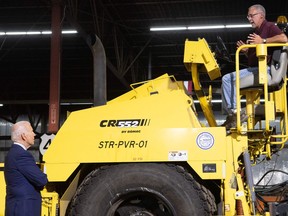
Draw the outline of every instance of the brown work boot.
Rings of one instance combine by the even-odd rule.
[[[234,114],[230,114],[227,116],[225,122],[220,126],[225,126],[226,130],[230,130],[230,128],[236,128],[237,122],[237,117],[236,113],[232,113]],[[248,117],[246,114],[245,110],[242,110],[240,113],[240,120],[241,124],[246,121],[247,121]]]
[[[242,110],[240,113],[240,120],[241,124],[247,121],[248,119],[248,117],[245,110]]]
[[[237,119],[236,114],[229,114],[226,118],[225,122],[220,126],[222,126],[226,128],[226,130],[229,130],[231,128],[236,127],[236,123]]]

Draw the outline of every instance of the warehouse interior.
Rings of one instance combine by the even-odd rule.
[[[253,30],[247,19],[247,10],[251,5],[260,4],[266,8],[266,19],[278,25],[288,36],[288,21],[283,18],[279,23],[279,17],[288,17],[288,0],[278,0],[245,1],[213,0],[24,0],[0,0],[0,7],[0,172],[4,171],[4,159],[12,144],[10,135],[12,123],[25,119],[30,122],[36,135],[35,144],[29,150],[37,162],[44,162],[49,165],[49,159],[53,161],[52,151],[43,157],[51,142],[71,112],[102,105],[130,91],[133,83],[139,85],[146,81],[167,74],[179,81],[191,81],[192,76],[183,63],[185,40],[195,41],[205,38],[221,70],[222,76],[235,70],[236,43],[239,39],[244,41]],[[221,76],[211,81],[207,73],[200,73],[199,78],[205,94],[212,93],[211,101],[217,127],[211,128],[217,139],[217,154],[211,153],[211,157],[224,155],[223,163],[217,160],[217,170],[222,176],[217,178],[222,179],[238,163],[250,172],[246,180],[251,180],[258,185],[276,185],[283,197],[287,198],[288,178],[288,161],[287,134],[278,137],[277,132],[288,127],[277,119],[269,125],[269,134],[246,127],[240,132],[235,129],[232,133],[219,126],[224,122],[226,117],[221,108]],[[68,152],[69,156],[81,155],[84,159],[88,155],[82,152],[88,152],[98,160],[74,160],[85,168],[84,173],[107,164],[137,164],[154,163],[148,156],[152,155],[151,151],[144,152],[148,158],[138,156],[123,162],[119,152],[120,140],[116,149],[114,140],[121,139],[124,133],[130,133],[131,122],[121,119],[129,130],[123,130],[120,135],[115,133],[114,127],[118,117],[111,120],[107,111],[125,112],[129,113],[130,109],[107,109],[108,105],[99,113],[109,117],[98,124],[98,117],[89,119],[89,133],[84,132],[87,121],[74,120],[66,124],[76,123],[71,130],[66,130],[55,143],[64,144],[55,159],[66,165],[74,164],[61,161],[61,156]],[[186,92],[194,99],[195,104],[185,97],[185,109],[194,112],[178,127],[173,124],[179,120],[178,109],[176,115],[155,108],[155,114],[158,124],[160,117],[159,113],[172,117],[173,126],[163,127],[164,135],[155,132],[167,122],[161,119],[161,124],[143,130],[143,134],[136,130],[131,132],[137,138],[149,134],[147,140],[141,140],[142,147],[148,142],[154,144],[163,136],[173,137],[165,142],[177,149],[185,142],[178,144],[176,139],[192,131],[189,135],[197,136],[197,140],[188,139],[184,144],[206,153],[208,149],[197,147],[202,133],[207,134],[209,123],[205,118],[195,93],[190,85]],[[80,165],[63,181],[56,178],[62,175],[55,173],[55,187],[66,200],[65,186],[76,190],[78,178],[86,179],[85,174],[80,173]],[[216,170],[204,170],[204,162],[211,165],[209,156],[204,155],[200,160],[204,159],[202,164],[195,162],[199,168],[195,173],[195,179],[200,178],[197,172],[210,176],[213,181]],[[126,160],[137,144],[140,149],[140,143],[133,142],[133,148],[127,147],[131,140],[127,137],[123,156]],[[157,153],[162,152],[162,142],[153,149],[157,162],[163,163],[164,159],[158,160]],[[234,145],[237,151],[246,153],[245,158],[230,156],[229,151],[233,152]],[[285,139],[278,153],[278,147],[270,149],[270,143]],[[247,60],[244,54],[240,53],[240,68],[247,67]],[[229,180],[232,189],[241,179],[238,174]],[[240,145],[252,144],[253,158]],[[137,114],[138,123],[144,125],[151,120]],[[186,183],[188,174],[194,177],[194,168],[191,164],[191,169],[182,177]],[[188,159],[174,160],[167,163],[180,165],[183,161],[188,164]],[[184,128],[187,119],[188,125],[195,120],[198,127]],[[240,200],[238,191],[233,195],[226,193],[233,200]],[[81,126],[81,130],[74,142],[73,132],[78,131]],[[105,154],[98,149],[105,142]],[[262,118],[258,123],[268,122],[269,118]],[[170,109],[175,111],[173,102],[169,101]],[[117,153],[111,155],[107,154],[111,149]],[[220,190],[221,181],[214,185]],[[147,107],[143,106],[143,113],[147,113]],[[203,137],[203,144],[207,143],[207,137]],[[117,160],[107,160],[114,155]],[[213,135],[209,141],[214,145]],[[175,154],[172,149],[167,156]],[[4,184],[0,185],[0,190],[4,190]],[[109,158],[102,160],[98,155]],[[99,127],[96,134],[93,127]],[[97,135],[101,141],[92,138]],[[226,164],[228,160],[237,162]],[[82,139],[86,140],[93,141],[84,143]],[[150,111],[155,107],[150,104]],[[198,151],[189,152],[196,155]],[[163,107],[167,107],[166,103],[162,103]],[[271,110],[275,108],[269,103]],[[91,152],[88,145],[93,146]],[[286,110],[281,117],[286,116]],[[254,145],[261,147],[253,149]],[[135,150],[137,154],[142,152]],[[177,169],[177,173],[183,174]]]
[[[193,27],[217,25],[245,25],[249,24],[246,16],[248,7],[259,2],[255,1],[187,0],[156,1],[152,0],[95,1],[91,0],[80,1],[72,0],[29,0],[25,1],[5,0],[0,2],[0,18],[1,22],[0,37],[1,48],[0,53],[1,77],[0,86],[0,117],[3,124],[0,136],[4,143],[9,142],[9,126],[20,118],[27,118],[32,122],[37,133],[56,132],[64,121],[69,112],[93,106],[98,86],[93,80],[93,54],[89,46],[89,37],[96,35],[100,39],[105,51],[106,59],[106,100],[110,100],[130,90],[130,84],[140,82],[158,77],[166,73],[181,81],[191,80],[191,74],[186,69],[183,63],[184,45],[186,39],[193,40],[205,38],[211,49],[216,55],[216,59],[221,69],[222,75],[235,70],[235,62],[236,40],[244,40],[252,30],[249,26],[239,28],[193,29],[188,27]],[[207,89],[212,85],[213,93],[213,109],[218,119],[223,122],[225,117],[221,112],[221,77],[212,81],[204,72],[200,77],[202,88]],[[287,1],[260,1],[266,9],[266,20],[277,22],[277,18],[286,14],[288,6]],[[49,113],[54,105],[59,113],[55,128],[49,128]],[[216,53],[218,42],[217,37],[221,38],[228,52]],[[180,27],[180,30],[153,31],[152,28],[163,28]],[[52,38],[51,30],[63,32]],[[246,58],[240,55],[242,67],[246,65]],[[197,106],[199,113],[201,118],[201,109]],[[56,100],[55,104],[50,100]]]
[[[237,1],[231,2],[224,0],[122,0],[36,0],[17,1],[13,0],[2,0],[0,4],[0,65],[1,69],[0,90],[0,99],[1,139],[4,143],[9,142],[9,125],[22,118],[32,121],[36,133],[57,132],[57,128],[49,129],[49,113],[53,104],[51,100],[52,93],[59,103],[57,110],[60,114],[59,118],[59,128],[64,121],[68,112],[93,106],[93,98],[97,87],[93,81],[93,55],[88,45],[87,38],[92,35],[97,35],[102,42],[106,55],[106,82],[107,100],[110,100],[130,90],[130,84],[152,79],[167,73],[182,81],[191,80],[191,75],[185,68],[183,62],[184,44],[186,39],[193,40],[200,38],[206,39],[212,51],[216,50],[217,36],[221,37],[228,51],[228,56],[226,52],[215,55],[223,75],[235,70],[235,61],[236,41],[240,39],[245,40],[252,29],[248,26],[240,28],[195,29],[187,27],[219,25],[245,25],[249,24],[246,17],[248,7],[259,2],[266,8],[266,19],[276,23],[278,16],[287,15],[288,2],[283,0],[273,1]],[[221,113],[220,95],[221,79],[211,80],[206,74],[201,74],[200,79],[204,89],[208,89],[211,84],[213,88],[213,99],[219,101],[212,105],[215,112]],[[182,30],[152,31],[151,28],[162,28],[164,27],[182,27]],[[59,29],[64,32],[54,38],[50,32]],[[245,58],[241,56],[241,64],[245,67]],[[51,77],[52,73],[56,74],[58,81]]]
[[[213,50],[217,42],[217,36],[221,36],[230,53],[232,61],[228,62],[220,58],[217,59],[222,69],[222,75],[234,70],[235,66],[233,60],[236,47],[235,42],[240,39],[244,40],[252,29],[248,27],[244,28],[193,30],[149,31],[154,27],[167,27],[211,25],[248,24],[246,16],[248,7],[257,2],[253,1],[237,1],[230,5],[227,1],[213,0],[174,0],[168,1],[136,0],[115,1],[87,0],[83,1],[69,0],[42,0],[38,1],[32,0],[23,1],[5,0],[0,3],[1,28],[0,33],[1,50],[0,61],[2,74],[0,104],[47,104],[49,97],[49,79],[51,60],[51,34],[3,35],[3,32],[34,32],[51,30],[53,5],[61,4],[61,30],[77,30],[77,34],[63,34],[61,40],[61,85],[60,89],[61,101],[76,103],[80,101],[91,102],[92,96],[92,55],[82,33],[95,34],[101,39],[107,56],[107,90],[108,100],[120,95],[130,89],[129,84],[160,76],[165,73],[173,75],[179,80],[189,80],[190,76],[183,64],[184,43],[186,39],[193,40],[200,38],[205,38]],[[287,1],[261,1],[267,12],[266,16],[268,20],[276,22],[278,16],[286,14],[288,6]],[[212,84],[214,88],[219,88],[221,84],[220,78],[211,82],[209,79],[203,78],[203,87]]]

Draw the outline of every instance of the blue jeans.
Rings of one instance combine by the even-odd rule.
[[[222,92],[222,108],[227,114],[231,114],[235,112],[236,108],[236,72],[232,72],[227,74],[222,77],[222,84],[221,88]],[[239,71],[240,83],[240,88],[252,86],[258,84],[259,84],[258,77],[259,79],[258,68],[259,67],[252,67],[248,68],[242,69]],[[270,67],[267,67],[267,72],[270,76]],[[268,79],[270,78],[269,76]]]

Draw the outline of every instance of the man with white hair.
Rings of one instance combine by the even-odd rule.
[[[5,216],[41,216],[41,196],[40,192],[47,183],[48,182],[47,177],[38,167],[31,153],[26,150],[34,144],[34,139],[35,133],[34,133],[30,123],[26,121],[20,121],[12,126],[11,133],[11,139],[13,143],[5,159],[4,173],[6,184],[6,197]]]
[[[276,26],[274,22],[268,22],[266,19],[266,12],[264,7],[260,4],[256,4],[249,7],[247,17],[248,20],[254,30],[254,33],[249,34],[246,41],[247,44],[278,43],[286,43],[287,39],[286,35]],[[222,106],[224,110],[228,115],[226,120],[222,126],[225,126],[227,130],[233,127],[236,127],[236,83],[235,85],[236,77],[236,72],[232,72],[227,74],[222,77]],[[248,68],[241,69],[239,72],[240,79],[240,83],[242,87],[251,87],[250,83],[255,83],[251,85],[256,85],[259,83],[258,78],[258,60],[255,48],[251,48],[247,49],[243,49],[240,51],[244,52],[248,59]],[[268,76],[270,76],[270,68],[269,66],[271,58],[271,54],[269,50],[268,51],[267,61],[268,67]],[[241,122],[247,121],[247,115],[243,112],[241,112]],[[246,44],[240,39],[237,43],[237,47]],[[250,80],[249,83],[244,81]]]

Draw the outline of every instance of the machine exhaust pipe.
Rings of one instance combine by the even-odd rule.
[[[103,45],[101,41],[98,37],[97,35],[93,34],[94,35],[89,35],[87,38],[87,43],[89,46],[92,52],[93,58],[93,106],[98,106],[105,105],[107,102],[107,89],[106,84],[107,86],[106,69],[106,54]]]

